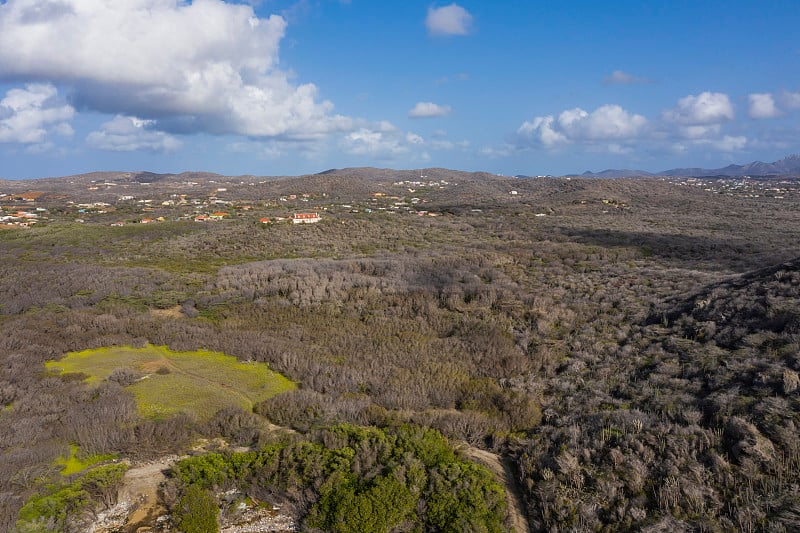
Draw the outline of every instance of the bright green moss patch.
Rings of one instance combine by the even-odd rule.
[[[62,373],[82,373],[88,376],[87,382],[96,382],[125,373],[129,378],[122,383],[135,395],[140,413],[143,417],[162,418],[184,411],[200,420],[208,419],[222,408],[236,406],[249,410],[256,403],[296,387],[292,381],[273,371],[265,363],[242,363],[232,356],[210,351],[174,352],[165,347],[149,346],[144,348],[112,347],[68,353],[62,360],[45,363],[48,369]]]
[[[57,465],[62,467],[61,474],[67,476],[78,473],[98,463],[113,459],[117,456],[111,454],[93,455],[81,457],[78,445],[71,445],[68,457],[60,457],[55,462]]]

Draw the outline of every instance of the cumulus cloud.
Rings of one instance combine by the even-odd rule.
[[[734,136],[726,135],[718,139],[704,139],[697,144],[704,144],[709,145],[720,151],[731,152],[741,150],[747,146],[749,140],[744,136]]]
[[[698,125],[684,126],[680,128],[681,135],[688,139],[703,139],[718,135],[721,130],[721,124],[711,124],[709,125]]]
[[[664,112],[663,116],[668,121],[687,126],[717,124],[734,119],[734,109],[727,94],[706,91],[698,95],[690,95],[680,99],[674,108]]]
[[[780,111],[776,106],[775,100],[772,94],[768,93],[757,93],[748,95],[749,105],[749,117],[759,119],[774,118],[781,115]]]
[[[576,108],[564,111],[556,118],[552,116],[537,117],[532,121],[525,121],[517,131],[517,136],[525,144],[535,143],[550,148],[581,141],[598,142],[613,140],[626,140],[635,138],[642,133],[647,124],[647,119],[641,115],[630,113],[617,105],[603,105],[590,113],[580,108]]]
[[[467,35],[471,27],[473,17],[467,10],[454,3],[447,6],[437,8],[429,7],[425,23],[428,30],[429,34],[438,36],[461,35]]]
[[[345,135],[341,143],[341,148],[346,152],[353,155],[369,156],[384,160],[391,160],[400,156],[407,158],[413,155],[413,151],[423,147],[426,143],[423,137],[411,132],[404,133],[389,122],[384,121],[377,124],[363,126]]]
[[[736,118],[734,109],[727,94],[706,91],[697,95],[690,95],[680,99],[674,108],[663,112],[662,116],[667,130],[676,141],[673,147],[680,152],[691,146],[710,148],[721,151],[730,152],[742,149],[750,143],[746,136],[723,135],[723,124]],[[770,95],[750,95],[750,114],[755,117],[754,113],[762,113],[758,118],[766,118],[768,112],[777,112]]]
[[[279,44],[284,35],[287,22],[278,15],[258,19],[251,6],[215,0],[188,2],[180,0],[132,0],[123,2],[76,0],[15,0],[0,4],[0,77],[42,79],[70,87],[78,106],[97,111],[159,120],[159,125],[172,131],[230,133],[259,137],[313,138],[352,127],[350,119],[332,114],[332,103],[320,100],[314,84],[292,84],[288,74],[277,68]]]
[[[546,147],[553,147],[570,142],[566,135],[557,130],[554,126],[554,117],[550,116],[544,117],[537,117],[532,121],[526,121],[518,128],[517,133],[520,138],[533,141],[540,143]]]
[[[69,136],[74,132],[69,124],[75,113],[74,109],[57,98],[58,91],[52,84],[29,84],[22,88],[10,89],[0,103],[0,142],[7,143],[40,144],[44,143],[49,134],[55,133],[64,136]]]
[[[451,111],[451,107],[444,105],[444,106],[429,102],[420,102],[415,105],[415,107],[409,111],[408,116],[411,118],[423,118],[440,117],[448,115]]]
[[[651,82],[646,78],[638,77],[620,70],[616,70],[604,78],[604,83],[608,85],[627,85],[647,83]]]
[[[407,148],[395,137],[384,132],[372,130],[365,128],[361,128],[348,134],[345,138],[345,146],[347,151],[352,154],[361,155],[398,155],[406,152]]]
[[[579,117],[571,119],[567,127],[574,137],[581,138],[581,137],[595,140],[618,139],[627,139],[635,137],[639,134],[648,121],[643,116],[629,113],[617,105],[603,105],[593,112],[588,114],[585,112],[579,113]]]
[[[163,132],[152,129],[156,122],[152,120],[142,120],[135,117],[117,115],[110,121],[103,124],[100,130],[92,132],[87,137],[88,144],[96,148],[103,150],[125,152],[143,150],[158,152],[169,152],[177,150],[182,144],[174,137]]]
[[[414,145],[419,145],[424,144],[424,140],[420,135],[410,132],[406,134],[406,140],[409,144]]]

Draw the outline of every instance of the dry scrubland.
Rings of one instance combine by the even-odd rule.
[[[112,470],[65,477],[57,463],[77,448],[79,460],[108,454],[140,460],[185,451],[198,436],[221,437],[252,452],[203,456],[176,469],[164,496],[179,520],[186,519],[187,494],[208,505],[192,512],[198,519],[232,511],[218,496],[226,490],[282,506],[307,530],[502,530],[506,504],[498,497],[479,499],[476,494],[502,494],[503,486],[452,450],[463,443],[499,454],[515,478],[504,488],[516,490],[532,530],[599,530],[796,531],[800,526],[800,324],[799,197],[791,181],[780,197],[656,180],[509,179],[431,169],[428,177],[448,184],[395,185],[416,174],[361,170],[291,179],[213,178],[232,216],[211,224],[177,219],[181,206],[158,207],[147,216],[166,215],[163,222],[110,227],[115,218],[138,216],[129,204],[116,205],[109,187],[88,193],[81,179],[37,183],[51,219],[33,228],[0,231],[0,530],[36,523],[42,493],[73,507],[48,519],[54,530],[78,530],[93,510],[112,503],[121,472]],[[209,416],[176,412],[153,419],[136,390],[142,363],[120,370],[83,370],[94,379],[45,371],[70,352],[152,344],[178,352],[209,350],[267,365],[299,386],[268,398],[252,395]],[[67,202],[91,193],[117,206],[114,213],[87,214],[81,225]],[[316,225],[262,224],[260,218],[319,206],[324,220]],[[126,176],[127,183],[148,179],[155,206],[182,187],[186,177]],[[156,377],[210,375],[168,357],[178,371]],[[274,436],[271,423],[297,431]],[[377,505],[389,497],[400,503],[393,508]]]

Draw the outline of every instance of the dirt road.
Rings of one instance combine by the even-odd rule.
[[[158,496],[159,485],[166,479],[164,472],[177,460],[179,456],[167,456],[158,461],[129,469],[126,473],[118,497],[119,501],[131,502],[134,510],[129,516],[124,528],[126,532],[135,532],[141,526],[152,524],[155,518],[168,512],[161,503]]]
[[[490,452],[464,444],[459,449],[469,458],[474,460],[489,468],[504,486],[506,491],[509,520],[512,530],[518,533],[530,533],[530,527],[523,510],[523,501],[520,489],[513,474],[511,466],[499,456]]]

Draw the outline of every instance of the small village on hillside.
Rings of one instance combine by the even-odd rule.
[[[344,199],[333,199],[326,193],[292,192],[266,197],[252,190],[258,183],[253,182],[227,183],[221,184],[211,180],[203,184],[196,181],[172,182],[167,190],[162,186],[151,187],[149,182],[121,182],[106,180],[92,180],[88,186],[75,184],[71,196],[39,190],[26,190],[22,192],[3,191],[0,185],[0,227],[25,227],[54,221],[103,224],[118,227],[128,225],[187,220],[202,223],[212,223],[234,218],[243,218],[267,225],[284,223],[303,224],[316,223],[334,215],[353,215],[368,216],[374,213],[404,214],[435,217],[442,213],[425,209],[432,191],[438,192],[458,185],[444,180],[409,179],[396,181],[373,192],[366,198],[360,193]],[[36,181],[29,181],[25,184],[36,186]]]
[[[301,224],[316,223],[332,217],[370,216],[384,213],[434,217],[442,215],[442,210],[430,206],[431,201],[439,205],[458,190],[458,183],[442,179],[427,179],[422,176],[382,183],[376,182],[375,190],[365,194],[360,190],[335,196],[326,192],[306,192],[299,190],[276,195],[259,187],[271,183],[267,181],[238,181],[234,178],[221,178],[204,182],[172,180],[168,185],[156,182],[116,180],[91,180],[88,185],[75,183],[72,194],[33,189],[16,192],[5,190],[0,182],[0,228],[23,228],[54,222],[101,224],[118,227],[134,224],[148,224],[169,221],[192,221],[200,223],[211,223],[237,218],[267,225],[286,223]],[[800,195],[800,180],[782,177],[743,177],[676,178],[672,177],[650,178],[680,186],[696,188],[700,191],[744,198],[791,198]],[[627,206],[613,199],[598,198],[603,204],[618,208]],[[522,200],[521,192],[509,187],[507,193],[510,200]],[[572,180],[576,178],[522,178],[526,180]],[[28,180],[24,186],[36,187],[36,180]],[[132,175],[123,173],[123,179]]]

